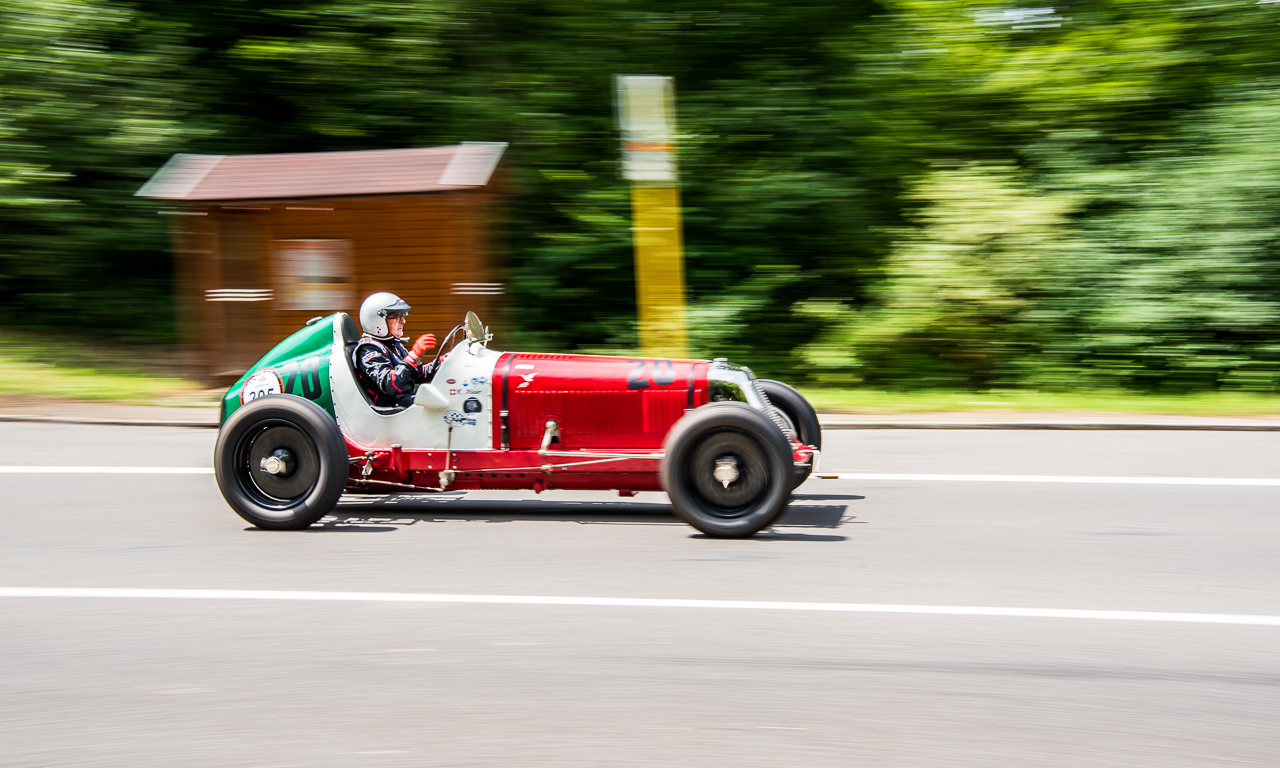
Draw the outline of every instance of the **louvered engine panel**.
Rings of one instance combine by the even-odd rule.
[[[559,423],[560,439],[556,449],[659,449],[670,427],[691,407],[701,406],[706,388],[706,364],[698,361],[594,356],[512,354],[500,361],[495,371],[495,400],[506,403],[509,447],[513,449],[535,449],[540,446],[547,420]],[[501,444],[501,427],[496,423],[495,444]]]
[[[687,391],[659,390],[642,390],[645,429],[647,433],[663,436],[685,412],[688,396]]]

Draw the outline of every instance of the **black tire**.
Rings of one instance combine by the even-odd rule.
[[[662,485],[669,495],[675,514],[701,532],[717,538],[741,538],[751,536],[775,522],[787,506],[792,488],[792,453],[790,443],[769,417],[745,403],[721,402],[700,407],[677,422],[666,437],[661,474]],[[714,475],[721,461],[730,462],[737,477],[729,481],[717,480]]]
[[[758,383],[787,426],[793,430],[802,443],[821,449],[822,438],[821,429],[816,412],[806,399],[794,388],[780,381],[760,379]],[[793,489],[803,483],[811,474],[813,468],[811,460],[807,465],[795,468],[795,478]]]
[[[345,443],[334,419],[312,402],[292,395],[272,395],[254,400],[236,411],[222,426],[215,447],[215,478],[225,500],[240,517],[260,528],[276,530],[295,530],[310,526],[332,510],[342,494],[347,481],[349,461]],[[288,467],[283,473],[271,474],[261,467],[262,459],[277,455]]]

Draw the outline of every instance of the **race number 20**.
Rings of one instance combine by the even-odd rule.
[[[675,378],[673,361],[666,359],[648,360],[632,359],[627,361],[634,366],[630,371],[628,377],[628,390],[641,389],[651,387],[651,381],[658,386],[668,385],[674,382]]]

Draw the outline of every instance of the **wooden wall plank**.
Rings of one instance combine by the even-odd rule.
[[[193,334],[194,370],[204,377],[222,369],[233,343],[228,337],[228,313],[236,311],[235,302],[205,302],[205,289],[248,286],[226,286],[219,269],[219,219],[226,215],[259,215],[259,250],[264,256],[253,277],[253,287],[280,292],[272,264],[272,243],[278,240],[329,239],[351,241],[351,304],[340,309],[355,317],[363,297],[379,289],[395,292],[416,308],[407,328],[411,336],[434,331],[439,337],[460,321],[469,309],[489,318],[502,297],[456,295],[450,292],[455,282],[493,282],[488,250],[489,237],[482,229],[489,197],[471,192],[445,192],[383,197],[284,200],[240,206],[266,209],[259,213],[221,211],[218,203],[206,205],[207,217],[175,217],[199,222],[174,222],[174,255],[179,277],[183,324]],[[252,341],[264,353],[314,315],[330,313],[334,308],[282,310],[279,296],[263,305],[261,337]]]

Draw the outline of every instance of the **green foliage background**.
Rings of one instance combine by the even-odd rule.
[[[913,0],[772,3],[737,0],[699,7],[680,2],[281,0],[0,0],[0,320],[13,327],[46,326],[51,315],[124,339],[174,341],[167,221],[133,193],[174,151],[221,154],[428,146],[466,140],[507,140],[514,185],[506,226],[521,347],[622,350],[636,344],[628,187],[620,177],[610,78],[618,72],[676,77],[693,339],[700,353],[732,356],[763,372],[799,381],[903,387],[1274,391],[1280,384],[1280,91],[1280,1],[1090,0],[1070,4]]]

